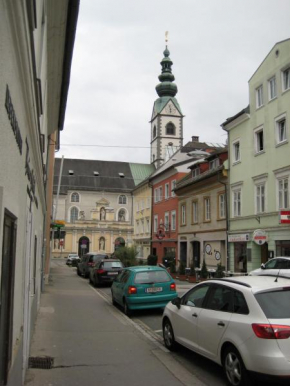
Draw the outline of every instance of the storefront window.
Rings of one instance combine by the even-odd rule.
[[[276,256],[279,257],[279,256],[290,257],[290,240],[285,240],[287,241],[276,241]]]
[[[247,272],[247,244],[246,242],[244,242],[239,243],[234,243],[234,248],[235,266],[235,272]]]

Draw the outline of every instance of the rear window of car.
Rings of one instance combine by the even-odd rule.
[[[167,272],[163,270],[161,271],[152,271],[140,272],[136,273],[134,281],[137,284],[147,284],[160,283],[172,281]]]
[[[123,266],[121,262],[103,262],[102,264],[104,268],[122,268]]]
[[[260,293],[256,294],[255,296],[260,306],[268,319],[286,319],[290,318],[290,306],[289,308],[290,300],[290,289],[285,290]]]

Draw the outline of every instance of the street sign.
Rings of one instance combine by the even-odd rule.
[[[288,210],[281,210],[279,215],[280,223],[283,224],[290,224],[290,211]]]
[[[258,229],[253,232],[253,241],[258,245],[262,245],[266,242],[268,241],[268,237],[267,233],[263,230]]]

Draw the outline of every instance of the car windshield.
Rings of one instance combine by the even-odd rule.
[[[121,262],[117,262],[116,261],[112,262],[104,262],[103,265],[104,268],[122,268],[123,266]]]
[[[290,300],[290,288],[285,290],[268,292],[260,293],[256,294],[255,296],[260,306],[264,312],[267,318],[272,319],[281,319],[290,318],[290,306],[289,308]]]
[[[150,284],[168,282],[171,280],[169,276],[166,271],[147,271],[143,272],[140,272],[136,273],[135,278],[135,280],[134,280],[136,284]]]

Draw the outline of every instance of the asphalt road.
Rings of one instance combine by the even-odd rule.
[[[176,361],[180,363],[184,368],[192,374],[197,376],[203,383],[209,386],[222,386],[226,385],[225,377],[221,367],[213,362],[185,348],[180,346],[177,352],[172,353],[172,354]],[[141,311],[135,311],[131,317],[134,322],[148,334],[155,339],[163,344],[162,329],[162,310],[143,310]],[[105,298],[111,302],[111,292],[110,287],[99,287],[97,291]],[[187,291],[186,287],[190,288],[190,286],[177,285],[177,289],[179,296],[180,296]],[[278,385],[276,383],[267,383],[268,386]],[[90,285],[88,280],[83,278],[78,278],[81,280],[86,280],[89,286]],[[67,268],[71,270],[76,268]],[[121,308],[118,309],[122,312]]]

